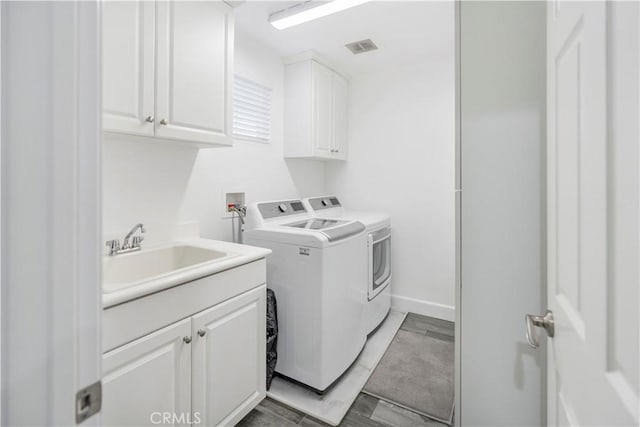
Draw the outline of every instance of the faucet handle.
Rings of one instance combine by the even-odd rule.
[[[113,239],[115,240],[110,240],[106,242],[106,246],[109,247],[109,256],[112,256],[116,254],[120,249],[120,243],[118,239]]]
[[[132,242],[132,248],[137,248],[141,246],[141,243],[144,239],[144,237],[140,235],[138,236],[134,236]]]

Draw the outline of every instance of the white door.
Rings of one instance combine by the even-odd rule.
[[[80,405],[76,405],[76,392],[100,380],[101,296],[100,151],[101,144],[100,65],[100,4],[96,2],[0,2],[1,17],[2,117],[2,185],[1,216],[2,276],[1,280],[2,308],[1,424],[9,426],[69,426],[98,409],[97,393],[81,394]],[[81,422],[83,426],[100,426],[100,414],[95,414]]]
[[[337,73],[333,73],[333,110],[334,156],[337,159],[346,160],[347,156],[347,137],[348,129],[347,125],[348,109],[348,84],[346,79]]]
[[[216,144],[231,144],[231,115],[233,39],[233,9],[221,1],[157,1],[157,53],[156,136]]]
[[[325,157],[329,158],[333,157],[333,76],[333,71],[326,67],[312,60],[312,131],[314,156]]]
[[[114,2],[108,1],[102,3],[103,55],[103,129],[111,131],[153,136],[154,132],[154,90],[155,72],[154,68],[155,56],[155,1],[128,1]]]
[[[103,390],[102,425],[108,426],[188,425],[192,422],[191,411],[191,344],[189,343],[191,335],[191,319],[186,319],[106,353],[103,358]],[[173,414],[168,422],[163,417],[165,413]]]
[[[548,4],[548,100],[548,164],[548,305],[555,317],[555,337],[548,341],[548,425],[638,425],[638,157],[638,4],[616,5],[603,2],[556,2]]]
[[[262,286],[194,316],[192,321],[193,351],[192,407],[194,415],[198,415],[203,425],[210,426],[225,425],[234,425],[266,396],[266,287]]]

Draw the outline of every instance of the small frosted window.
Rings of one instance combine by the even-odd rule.
[[[233,122],[233,135],[238,138],[259,142],[266,143],[270,142],[271,136],[271,89],[242,77],[236,75],[234,81]]]

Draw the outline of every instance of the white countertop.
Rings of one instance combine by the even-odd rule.
[[[264,258],[271,253],[271,250],[252,246],[222,241],[198,238],[190,240],[181,240],[154,247],[143,248],[139,253],[180,245],[188,245],[227,253],[228,255],[222,258],[184,268],[137,282],[109,293],[103,292],[103,310],[108,308],[135,299],[195,280],[207,276],[227,270]],[[131,254],[115,255],[123,257],[134,256],[136,253]]]

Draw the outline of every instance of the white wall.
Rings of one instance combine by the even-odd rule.
[[[524,315],[543,313],[546,270],[545,215],[546,47],[545,2],[461,2],[460,7],[461,31],[461,174],[462,178],[461,315],[461,404],[456,409],[457,424],[478,426],[545,426],[545,347],[533,351],[526,343]]]
[[[454,318],[454,64],[453,56],[449,59],[364,74],[351,77],[349,91],[349,144],[348,163],[328,163],[326,173],[327,191],[341,197],[347,208],[358,210],[375,210],[387,212],[391,215],[393,234],[392,266],[393,270],[392,292],[394,307],[450,320]]]
[[[162,143],[152,139],[130,138],[107,133],[103,149],[104,203],[104,230],[106,235],[125,232],[138,221],[147,225],[147,244],[156,243],[166,236],[165,232],[172,224],[196,220],[204,237],[231,241],[231,220],[222,218],[223,206],[222,190],[246,192],[247,202],[309,196],[324,193],[324,163],[301,160],[284,160],[282,155],[283,143],[283,84],[284,68],[280,58],[256,42],[236,34],[235,73],[272,88],[272,143],[266,144],[236,140],[233,147],[197,150],[179,143]]]

